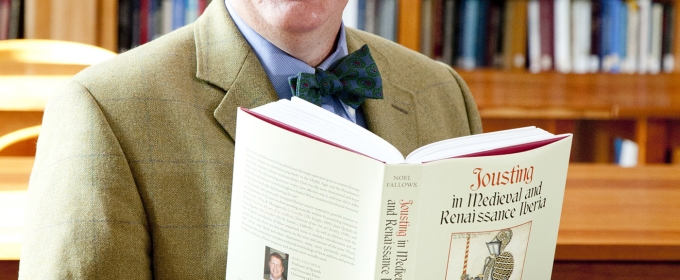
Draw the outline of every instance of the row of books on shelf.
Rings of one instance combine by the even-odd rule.
[[[420,30],[420,52],[461,69],[472,69],[486,67],[528,69],[533,72],[548,71],[583,73],[597,72],[626,73],[649,73],[670,72],[674,69],[673,46],[675,1],[647,0],[506,0],[502,1],[484,0],[421,0],[420,27],[413,27]],[[346,9],[357,9],[356,13],[346,12],[346,22],[353,26],[394,40],[397,9],[383,10],[383,6],[392,7],[395,0],[352,0]],[[387,37],[380,28],[384,25],[392,26]],[[389,16],[383,14],[388,12],[395,13]]]
[[[118,0],[118,48],[119,52],[123,52],[152,40],[160,36],[185,25],[194,22],[212,0]]]
[[[13,39],[22,38],[23,20],[23,0],[0,0],[0,40]]]

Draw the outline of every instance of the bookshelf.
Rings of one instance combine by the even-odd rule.
[[[458,69],[470,88],[478,103],[486,131],[526,125],[537,125],[553,132],[570,132],[576,135],[572,161],[606,163],[612,161],[612,138],[618,136],[634,140],[640,144],[639,163],[667,163],[680,161],[680,102],[674,93],[680,90],[680,67],[675,67],[675,73],[654,75],[622,74],[564,74],[553,71],[534,74],[524,70],[509,70],[487,69],[465,71]],[[25,0],[25,38],[49,38],[76,41],[100,46],[110,50],[117,51],[117,40],[118,0],[97,0],[80,3],[75,0]],[[397,39],[402,45],[418,51],[420,47],[421,29],[421,0],[399,0]],[[674,53],[680,54],[680,35],[674,37]],[[675,34],[680,30],[680,20],[675,20]],[[676,65],[680,65],[680,55],[675,55]],[[680,18],[680,8],[676,8],[676,18]]]
[[[638,164],[680,163],[680,98],[676,92],[680,91],[680,37],[680,0],[670,0],[656,3],[674,3],[674,32],[672,39],[675,67],[672,73],[656,74],[613,74],[609,73],[565,74],[553,70],[530,74],[528,69],[512,70],[493,68],[481,68],[470,70],[454,67],[468,84],[480,110],[485,132],[527,125],[535,125],[555,133],[575,133],[575,139],[572,155],[572,162],[613,163],[613,138],[618,137],[631,139],[639,144]],[[410,11],[399,15],[398,42],[414,50],[429,53],[422,50],[419,41],[423,37],[421,25],[429,22],[417,7],[423,0],[400,0],[400,11]]]
[[[525,125],[536,125],[554,133],[575,133],[572,161],[581,162],[612,163],[612,142],[614,136],[632,139],[638,143],[640,148],[638,163],[663,163],[680,160],[673,153],[680,145],[680,96],[676,93],[680,86],[680,74],[639,75],[598,73],[585,75],[548,72],[533,74],[517,71],[476,70],[460,72],[472,91],[483,119],[484,129],[489,131]]]
[[[640,142],[640,162],[648,165],[625,172],[605,164],[585,165],[575,164],[575,170],[596,172],[620,179],[630,180],[629,190],[639,188],[641,183],[654,185],[658,180],[650,176],[642,178],[637,175],[650,173],[646,168],[659,168],[654,163],[665,163],[680,158],[680,56],[676,54],[675,73],[657,75],[591,74],[578,75],[549,72],[534,74],[521,70],[510,71],[490,69],[459,71],[470,88],[480,109],[485,130],[489,131],[527,125],[535,125],[556,133],[570,132],[575,134],[572,162],[601,163],[611,162],[612,136],[621,136]],[[118,0],[25,0],[25,38],[58,39],[86,43],[117,51],[117,24]],[[672,280],[678,265],[677,254],[658,262],[651,260],[602,263],[613,260],[616,256],[599,254],[592,262],[566,262],[570,257],[558,257],[564,263],[553,270],[564,274],[588,271],[607,275],[614,270],[601,267],[614,265],[616,271],[626,271],[637,278],[656,275],[661,271]],[[418,52],[420,47],[421,0],[399,0],[398,42]],[[12,122],[40,122],[41,112],[30,112],[23,116],[0,111],[0,118]],[[19,261],[0,261],[0,279],[16,279]],[[674,54],[680,53],[680,6],[676,6],[674,46]],[[587,244],[593,248],[574,251],[574,255],[583,258],[593,252],[602,252],[600,244]],[[657,175],[662,179],[677,173],[672,166],[664,165]],[[603,183],[602,178],[594,178],[592,185],[596,187],[619,187],[619,185]],[[610,279],[605,277],[595,278],[591,275],[577,277],[553,277],[553,279]],[[606,214],[614,212],[611,208],[602,206],[592,213]],[[591,217],[590,213],[585,212],[574,216],[572,221],[580,221],[582,217]],[[612,225],[610,218],[587,226],[592,228],[600,224]],[[668,180],[667,189],[674,189],[675,178]],[[631,252],[639,253],[640,245],[630,245]],[[574,230],[582,230],[588,228],[574,222]],[[641,206],[633,209],[645,214],[646,208]],[[641,197],[650,198],[644,193],[637,193]],[[571,237],[583,236],[579,231]],[[636,200],[630,196],[620,199]],[[608,236],[606,231],[597,236]],[[574,180],[580,187],[583,182]],[[662,231],[673,234],[678,231]],[[610,197],[599,197],[604,201]],[[677,233],[671,238],[677,240]],[[600,200],[592,200],[596,205]],[[596,197],[589,194],[583,197]],[[623,219],[620,224],[629,222]],[[678,4],[680,0],[671,0]],[[616,193],[628,193],[624,190]]]

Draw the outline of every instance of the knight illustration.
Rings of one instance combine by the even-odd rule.
[[[486,258],[482,273],[481,273],[474,277],[470,277],[466,272],[466,268],[465,266],[460,280],[508,280],[514,268],[514,258],[511,252],[504,251],[507,245],[510,241],[513,234],[511,229],[503,229],[496,235],[492,241],[486,243],[490,255]]]

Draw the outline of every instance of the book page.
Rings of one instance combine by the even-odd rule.
[[[429,144],[417,149],[409,154],[405,160],[409,163],[420,163],[472,154],[504,148],[549,140],[563,138],[565,135],[556,135],[535,127],[525,127],[514,129],[471,135],[448,139]]]
[[[382,205],[393,201],[408,201],[408,208],[400,208],[399,202],[393,219],[402,219],[407,209],[408,226],[403,228],[398,225],[395,230],[405,230],[402,235],[380,232],[380,240],[385,240],[398,245],[392,254],[391,279],[396,279],[395,273],[402,267],[406,268],[399,276],[403,279],[511,279],[549,279],[551,275],[566,179],[571,142],[571,136],[542,147],[524,152],[504,155],[448,159],[422,164],[416,181],[395,182],[390,186],[404,189],[402,193],[390,189],[387,183]],[[413,179],[414,172],[399,165],[388,165],[386,174],[403,172],[407,179]],[[388,211],[383,210],[383,220],[389,220]],[[380,273],[376,272],[374,279],[384,278]],[[377,261],[386,259],[379,255]],[[417,187],[417,195],[412,194]]]
[[[303,132],[325,140],[342,146],[348,149],[375,159],[390,163],[400,163],[404,161],[403,155],[390,143],[369,131],[337,115],[297,97],[293,97],[292,101],[283,99],[252,109],[255,113],[271,119],[264,121],[276,122],[277,125],[284,125],[292,127]]]
[[[379,215],[381,184],[383,178],[384,164],[373,159],[286,131],[239,110],[231,210],[229,247],[226,279],[269,279],[269,274],[277,275],[281,272],[286,279],[370,279],[374,268],[377,226]]]
[[[535,127],[526,127],[488,133],[464,136],[435,142],[419,148],[408,155],[406,160],[394,146],[373,133],[326,110],[299,98],[295,97],[290,101],[284,99],[249,110],[245,109],[250,113],[265,121],[296,133],[382,161],[389,164],[402,163],[420,163],[427,162],[482,152],[534,142],[546,141],[552,139],[556,140],[564,137],[564,135],[556,135]]]

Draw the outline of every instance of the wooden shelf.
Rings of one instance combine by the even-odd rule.
[[[546,72],[534,74],[520,71],[484,70],[459,72],[472,91],[483,118],[537,118],[560,119],[628,119],[651,118],[680,118],[680,74],[639,75],[635,74],[564,74],[553,72]]]
[[[640,145],[638,163],[665,163],[680,160],[671,156],[680,146],[680,74],[639,75],[635,74],[564,74],[553,72],[546,72],[534,74],[522,71],[487,70],[461,71],[461,75],[468,85],[476,101],[482,118],[485,131],[491,131],[529,125],[536,125],[554,133],[575,133],[575,139],[572,155],[572,161],[605,163],[613,161],[613,137],[621,137],[631,139]]]

